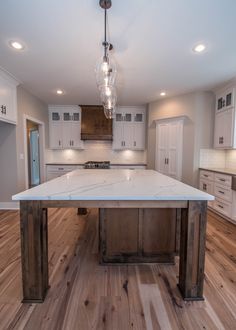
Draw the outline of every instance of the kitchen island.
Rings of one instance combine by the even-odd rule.
[[[175,249],[175,245],[172,241],[173,237],[172,231],[177,229],[173,224],[178,216],[181,222],[180,237],[179,288],[184,300],[203,300],[206,219],[207,201],[215,197],[152,170],[116,170],[77,170],[65,175],[13,196],[13,200],[20,200],[21,240],[22,278],[23,286],[23,302],[43,302],[49,287],[48,278],[48,244],[47,209],[51,207],[62,207],[99,208],[100,212],[99,226],[100,256],[101,262],[172,262]],[[152,234],[156,229],[157,239],[161,240],[161,244],[148,244],[148,239]]]

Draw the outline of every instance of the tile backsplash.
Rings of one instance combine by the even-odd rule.
[[[228,168],[232,168],[236,169],[236,150],[227,150],[226,153],[226,167]]]
[[[201,149],[200,152],[200,167],[218,168],[222,168],[226,167],[225,158],[225,152],[224,150],[208,149]]]
[[[236,150],[228,150],[208,149],[201,149],[200,152],[200,162],[199,166],[201,167],[214,168],[227,168],[236,169]]]
[[[84,144],[85,150],[74,150],[70,149],[62,150],[53,150],[47,149],[45,155],[46,163],[83,163],[90,160],[99,161],[109,160],[113,163],[146,163],[147,159],[146,155],[146,151],[142,151],[124,150],[116,151],[112,150],[112,146],[111,142],[105,141],[85,141]]]

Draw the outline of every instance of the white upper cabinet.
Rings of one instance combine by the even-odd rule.
[[[133,150],[145,150],[145,126],[146,120],[145,116],[146,112],[144,107],[118,107],[113,122],[113,149],[116,150],[128,149]]]
[[[235,87],[229,87],[219,91],[216,95],[216,104],[215,117],[214,140],[214,147],[222,149],[231,149],[236,148],[236,142],[235,119]]]
[[[78,106],[63,106],[49,106],[49,126],[50,148],[53,149],[83,149],[83,143],[81,140],[81,108]]]
[[[18,84],[18,82],[4,72],[0,70],[0,120],[3,121],[14,124],[18,123],[17,122],[17,99],[16,88]]]

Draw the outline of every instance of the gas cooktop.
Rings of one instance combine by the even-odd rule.
[[[84,166],[85,169],[110,169],[110,161],[89,161],[85,163]]]

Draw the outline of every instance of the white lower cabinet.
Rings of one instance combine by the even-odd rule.
[[[46,168],[46,180],[48,181],[56,178],[66,174],[74,170],[78,169],[83,168],[83,165],[47,165]]]
[[[236,192],[231,189],[232,181],[232,176],[230,175],[214,172],[206,170],[200,170],[200,174],[199,189],[208,193],[215,196],[215,200],[208,202],[208,206],[222,215],[228,218],[232,221],[236,221],[236,206],[234,206],[236,199]]]

